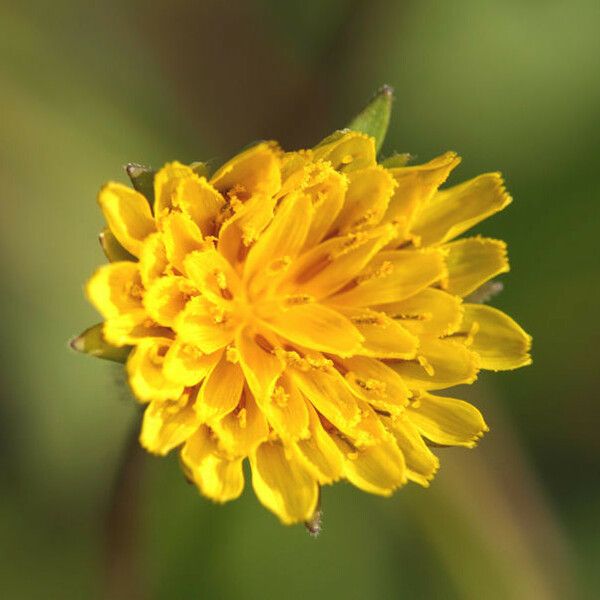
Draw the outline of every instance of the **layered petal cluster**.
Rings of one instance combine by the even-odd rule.
[[[505,370],[529,364],[530,337],[509,317],[495,308],[463,300],[493,277],[509,269],[504,242],[480,237],[455,238],[511,202],[498,172],[485,174],[459,185],[438,190],[460,160],[450,152],[419,166],[385,166],[377,163],[373,138],[346,130],[310,150],[283,152],[275,143],[261,143],[240,153],[210,176],[202,169],[177,163],[166,164],[154,177],[153,199],[123,185],[109,182],[98,197],[109,228],[105,233],[121,258],[100,268],[87,283],[88,297],[104,318],[103,336],[111,346],[132,347],[126,366],[132,393],[146,406],[140,439],[145,449],[160,456],[178,448],[184,471],[204,495],[220,503],[239,497],[244,487],[243,461],[249,458],[253,488],[259,500],[286,524],[310,520],[317,506],[320,486],[343,479],[368,492],[387,496],[410,480],[426,487],[439,466],[431,446],[473,446],[487,428],[479,410],[462,400],[438,395],[442,389],[475,381],[480,369]]]

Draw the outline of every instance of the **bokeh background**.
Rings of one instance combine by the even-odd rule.
[[[600,594],[600,503],[598,411],[599,284],[600,6],[596,0],[410,1],[359,0],[115,1],[3,2],[0,6],[0,255],[2,335],[0,370],[0,580],[4,599],[92,599],[106,597],[106,517],[120,459],[138,416],[117,366],[70,352],[66,340],[99,319],[83,298],[82,283],[103,259],[95,237],[103,222],[94,197],[105,179],[125,180],[122,166],[130,160],[158,166],[169,159],[220,161],[254,139],[274,138],[290,149],[314,144],[332,130],[345,124],[383,82],[396,88],[395,111],[383,153],[408,150],[422,162],[450,148],[463,155],[458,180],[489,170],[502,170],[516,202],[478,230],[508,241],[513,271],[503,278],[505,290],[494,302],[516,317],[534,337],[534,366],[513,373],[482,375],[479,385],[461,392],[482,407],[492,430],[476,450],[442,450],[442,470],[428,491],[411,485],[387,501],[341,485],[324,490],[324,533],[315,541],[300,527],[284,528],[256,502],[249,484],[242,500],[220,508],[204,500],[182,479],[176,459],[139,458],[125,479],[137,494],[137,505],[119,526],[139,525],[132,563],[125,548],[112,555],[136,581],[137,597],[155,599],[485,598],[498,599],[593,598]]]

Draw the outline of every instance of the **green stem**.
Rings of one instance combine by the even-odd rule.
[[[136,553],[138,537],[139,513],[139,502],[145,454],[139,444],[138,437],[139,421],[136,419],[125,446],[115,480],[105,525],[106,579],[106,600],[144,600],[147,596],[142,582]]]

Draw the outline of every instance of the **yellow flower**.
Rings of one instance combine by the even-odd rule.
[[[145,449],[161,456],[179,447],[183,469],[204,495],[220,503],[239,497],[244,487],[243,460],[249,459],[257,499],[287,524],[310,520],[317,507],[320,486],[343,479],[368,492],[387,496],[410,480],[427,487],[439,464],[429,445],[473,447],[487,427],[478,409],[461,400],[437,395],[438,390],[475,381],[480,369],[505,370],[529,364],[530,338],[512,319],[493,307],[462,301],[491,278],[508,270],[505,243],[483,237],[455,238],[484,219],[510,203],[499,173],[487,173],[457,186],[437,190],[460,160],[452,151],[418,167],[377,165],[374,138],[345,130],[311,150],[284,153],[275,143],[260,143],[233,158],[208,178],[198,166],[169,163],[154,176],[153,205],[139,192],[117,183],[106,184],[98,198],[109,227],[104,240],[130,259],[114,261],[100,268],[87,284],[87,296],[104,317],[103,338],[114,347],[133,347],[126,364],[131,390],[146,407],[140,439]]]

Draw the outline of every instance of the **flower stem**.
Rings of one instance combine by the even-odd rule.
[[[144,600],[146,596],[139,568],[136,552],[138,537],[139,511],[139,501],[144,460],[144,453],[138,442],[138,431],[139,423],[136,419],[126,441],[114,483],[105,523],[105,537],[106,600]]]

